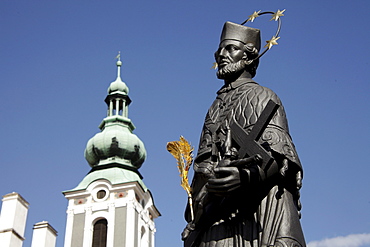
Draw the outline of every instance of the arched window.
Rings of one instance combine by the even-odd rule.
[[[100,219],[94,224],[93,235],[92,247],[106,247],[107,241],[107,224],[108,224],[106,219]]]

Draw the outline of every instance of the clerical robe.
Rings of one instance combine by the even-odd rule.
[[[239,246],[248,247],[283,246],[305,247],[305,242],[299,219],[299,209],[300,211],[298,178],[302,173],[302,167],[289,133],[285,111],[278,96],[271,90],[261,86],[251,79],[241,79],[222,87],[217,93],[217,97],[208,111],[201,135],[198,152],[194,165],[194,177],[191,185],[196,219],[193,223],[194,230],[190,233],[190,237],[185,240],[185,247],[235,247]],[[214,177],[213,169],[224,157],[223,145],[225,141],[227,125],[233,119],[248,132],[252,129],[258,118],[270,99],[279,104],[280,106],[258,142],[268,151],[275,161],[272,165],[263,170],[258,165],[250,167],[239,168],[241,179],[241,187],[225,196],[213,195],[207,192],[207,180]],[[191,221],[188,209],[186,215],[187,222]],[[233,142],[236,149],[240,148]]]

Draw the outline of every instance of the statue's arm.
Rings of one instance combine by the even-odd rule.
[[[248,189],[257,183],[260,186],[277,184],[279,179],[291,162],[286,159],[286,154],[287,147],[293,147],[289,149],[294,150],[294,146],[291,142],[290,137],[287,131],[287,124],[283,107],[280,108],[271,121],[271,127],[267,127],[265,133],[261,139],[260,143],[274,160],[266,167],[257,162],[252,159],[246,159],[244,158],[229,162],[228,167],[218,167],[214,169],[215,177],[209,180],[207,187],[209,192],[218,195],[227,195],[240,188]],[[261,102],[252,107],[252,101],[247,98],[241,98],[241,102],[236,109],[233,116],[241,127],[251,128],[261,114],[261,113],[266,106],[266,102],[271,99],[281,104],[280,99],[270,90],[261,87],[264,91],[259,93]],[[284,146],[282,146],[280,140],[284,140]],[[245,142],[246,146],[249,142]],[[259,155],[257,152],[255,155]]]

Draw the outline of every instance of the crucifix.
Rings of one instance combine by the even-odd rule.
[[[248,133],[236,122],[234,118],[231,121],[230,126],[232,139],[236,142],[239,147],[240,147],[238,152],[241,159],[257,155],[261,156],[262,160],[260,165],[263,170],[271,165],[274,160],[271,156],[258,142],[259,139],[279,107],[280,105],[271,100],[269,101],[259,117],[257,121],[254,125],[251,131]]]

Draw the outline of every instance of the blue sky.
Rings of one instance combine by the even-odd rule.
[[[3,0],[0,4],[0,111],[1,115],[0,142],[0,196],[16,190],[30,203],[24,247],[30,247],[33,224],[46,219],[59,233],[57,247],[63,247],[67,202],[61,192],[75,187],[90,170],[82,154],[88,140],[99,131],[98,126],[106,113],[105,97],[107,88],[116,76],[115,57],[120,50],[123,63],[122,78],[130,89],[131,104],[129,110],[129,116],[137,128],[135,132],[145,144],[148,156],[140,171],[153,194],[156,205],[162,214],[157,220],[156,246],[165,247],[181,246],[180,234],[184,226],[183,213],[186,202],[186,194],[181,187],[175,161],[166,150],[166,142],[178,139],[181,134],[197,147],[204,116],[222,82],[216,79],[215,72],[211,68],[224,21],[242,22],[254,11],[273,11],[285,9],[279,43],[262,57],[255,81],[274,90],[282,100],[288,116],[290,131],[304,168],[304,178],[301,192],[303,208],[301,221],[307,242],[344,237],[368,238],[353,247],[369,245],[370,224],[369,157],[370,124],[369,99],[370,86],[368,82],[370,75],[369,62],[370,50],[367,45],[370,38],[366,18],[370,9],[370,2],[366,0],[346,1],[266,1],[219,0],[187,1],[82,1]],[[259,17],[252,25],[262,30],[262,41],[270,39],[276,27],[276,22],[269,22],[270,17]]]

